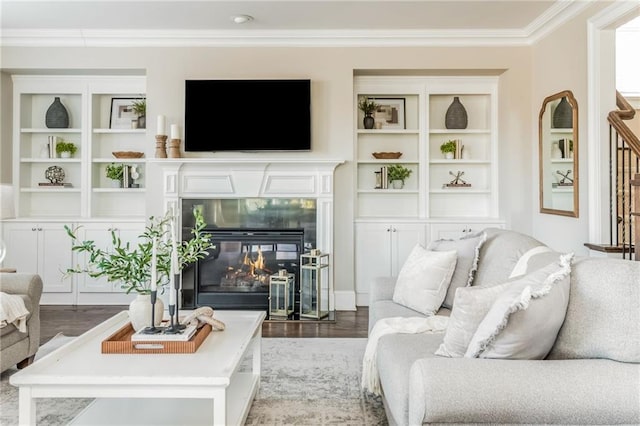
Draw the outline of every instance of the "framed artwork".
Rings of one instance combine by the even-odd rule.
[[[380,127],[384,129],[406,129],[405,108],[405,98],[376,98],[372,99],[378,104],[378,107],[374,113],[374,119],[377,127]]]
[[[113,129],[132,129],[132,121],[136,121],[138,119],[138,115],[134,112],[133,105],[134,102],[140,98],[112,98],[111,103],[110,128]]]

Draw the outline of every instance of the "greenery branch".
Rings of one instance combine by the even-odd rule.
[[[358,107],[361,110],[366,114],[370,114],[374,112],[378,107],[379,105],[373,99],[369,99],[365,97],[364,97],[359,100]]]
[[[450,140],[448,141],[443,143],[440,147],[440,149],[443,154],[446,153],[455,153],[456,151],[456,141],[454,140]]]
[[[390,181],[396,180],[400,180],[404,182],[412,173],[412,170],[405,167],[399,164],[394,164],[387,167],[387,176]]]
[[[128,242],[123,243],[114,230],[110,231],[112,247],[109,251],[99,248],[93,240],[79,241],[76,235],[79,228],[72,229],[65,225],[65,229],[73,243],[72,250],[79,253],[86,253],[88,258],[84,266],[78,266],[66,270],[66,275],[86,273],[89,277],[94,278],[106,277],[109,282],[121,282],[121,287],[126,290],[127,294],[133,291],[139,294],[150,294],[150,288],[152,249],[154,238],[157,242],[156,254],[157,258],[157,287],[164,293],[164,288],[169,282],[169,276],[171,272],[171,263],[172,243],[170,229],[170,223],[174,218],[169,213],[162,218],[150,217],[150,223],[139,237],[139,241],[137,245]],[[183,242],[176,241],[178,260],[180,270],[209,254],[207,250],[213,247],[210,241],[210,234],[202,232],[206,225],[201,212],[194,211],[195,224],[191,231],[191,238]]]
[[[63,152],[68,152],[72,155],[76,153],[77,152],[77,148],[75,144],[71,142],[63,141],[61,141],[56,144],[56,152],[59,154]]]

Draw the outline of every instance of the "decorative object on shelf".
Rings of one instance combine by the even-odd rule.
[[[181,139],[171,139],[169,143],[168,159],[169,158],[180,158],[181,156],[180,147]]]
[[[403,153],[401,152],[376,152],[372,153],[373,157],[377,159],[397,159],[401,157]]]
[[[78,241],[76,235],[78,228],[72,229],[65,225],[64,227],[68,235],[72,240],[72,251],[80,253],[86,253],[89,260],[83,267],[70,268],[66,270],[67,275],[84,273],[93,278],[106,277],[109,282],[119,282],[127,294],[131,292],[149,295],[154,291],[161,290],[170,282],[169,276],[172,271],[172,253],[176,250],[178,272],[187,266],[205,257],[213,246],[210,242],[210,234],[201,232],[207,226],[201,214],[194,210],[195,225],[191,230],[191,238],[185,241],[178,241],[179,236],[175,232],[170,231],[170,223],[177,219],[169,212],[162,218],[151,217],[144,233],[140,235],[138,243],[127,243],[118,238],[114,230],[110,231],[113,247],[110,251],[96,246],[95,241]],[[152,267],[153,241],[156,241],[156,259],[155,268]],[[149,316],[146,323],[149,324]]]
[[[460,148],[460,158],[466,160],[472,159],[471,158],[471,156],[470,149],[464,145],[463,144]]]
[[[455,140],[450,140],[441,144],[440,147],[441,152],[445,157],[447,159],[453,159],[455,158],[455,154],[457,150],[457,141]]]
[[[573,127],[573,110],[571,106],[568,101],[566,96],[563,96],[560,101],[556,107],[553,116],[552,128],[567,128],[569,129]]]
[[[167,158],[166,143],[168,136],[166,135],[155,135],[156,143],[155,158]]]
[[[138,294],[134,300],[129,305],[129,317],[134,330],[142,330],[150,324],[150,318],[153,318],[153,326],[159,326],[161,325],[164,311],[164,304],[161,298],[156,298],[152,310],[151,298],[151,294]],[[155,328],[159,330],[158,327]]]
[[[374,123],[382,123],[382,129],[406,129],[405,107],[406,99],[404,98],[376,98],[378,104],[374,112]]]
[[[329,315],[329,295],[330,291],[329,284],[329,255],[326,253],[322,253],[317,249],[313,249],[310,253],[301,255],[300,260],[300,273],[301,277],[300,290],[300,316],[308,318],[320,319]]]
[[[136,164],[131,164],[130,167],[130,171],[131,183],[130,187],[135,188],[139,188],[140,184],[136,182],[140,177],[140,172],[138,171],[138,167],[140,167]]]
[[[74,143],[62,140],[57,143],[55,147],[56,153],[62,158],[71,158],[77,152],[77,148]]]
[[[455,174],[451,171],[449,171],[449,174],[455,178],[452,181],[448,183],[443,185],[444,188],[461,187],[471,187],[471,184],[468,183],[461,178],[464,174],[466,172],[462,171],[458,171]]]
[[[134,112],[137,116],[137,122],[135,128],[146,129],[146,98],[139,98],[134,100],[132,106]]]
[[[562,152],[560,148],[559,147],[559,141],[553,141],[552,143],[551,154],[551,158],[554,159],[559,159],[563,158]]]
[[[69,117],[67,109],[65,108],[60,99],[60,97],[55,97],[53,102],[48,108],[46,112],[45,119],[45,124],[47,128],[69,128]]]
[[[373,129],[374,127],[375,121],[373,117],[373,113],[378,106],[374,99],[370,99],[366,97],[362,97],[358,104],[358,108],[363,112],[365,116],[363,120],[363,125],[365,129]]]
[[[123,98],[113,97],[111,101],[110,128],[113,129],[132,129],[132,122],[137,121],[139,117],[134,108],[134,103],[140,101],[140,98]],[[145,110],[146,108],[146,99],[145,101]]]
[[[158,115],[157,120],[157,129],[156,134],[159,135],[165,135],[166,127],[166,117],[163,115]]]
[[[289,273],[286,269],[282,269],[269,277],[269,313],[270,317],[281,317],[286,319],[294,312],[295,292],[295,274]]]
[[[448,108],[445,115],[445,127],[448,129],[466,129],[468,124],[468,119],[467,112],[463,105],[460,101],[458,96],[455,96],[453,101]]]
[[[566,173],[562,173],[560,170],[556,170],[556,174],[561,176],[563,178],[558,182],[558,186],[573,186],[573,178],[569,177],[572,172],[571,168],[570,170],[569,168]]]
[[[105,174],[108,179],[110,179],[116,183],[118,187],[122,187],[124,178],[124,168],[123,164],[110,163],[106,166],[105,170]]]
[[[400,164],[395,164],[388,166],[387,171],[388,182],[390,180],[394,189],[402,189],[404,185],[406,179],[412,174],[412,170]]]
[[[51,184],[61,184],[64,180],[65,176],[65,172],[61,167],[57,166],[49,166],[45,171],[45,178],[50,181]]]
[[[51,158],[50,153],[50,145],[48,144],[43,144],[40,150],[40,155],[39,153],[40,158]]]
[[[60,137],[56,136],[48,136],[48,145],[47,145],[49,149],[49,158],[56,158],[57,156],[56,150],[57,144],[61,139]]]
[[[114,151],[116,152],[112,152],[112,154],[115,158],[124,159],[142,158],[145,154],[142,152],[128,151]]]

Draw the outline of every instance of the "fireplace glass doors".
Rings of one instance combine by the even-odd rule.
[[[294,274],[296,286],[299,282],[299,260],[304,248],[304,229],[222,229],[206,229],[206,232],[211,234],[211,241],[214,246],[209,252],[208,256],[196,263],[196,306],[211,306],[215,309],[268,309],[269,285],[270,276],[284,269],[289,273]]]

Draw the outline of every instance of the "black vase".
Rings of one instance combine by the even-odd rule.
[[[54,101],[49,107],[46,112],[45,119],[45,124],[47,128],[69,128],[69,118],[67,110],[61,102],[59,97],[55,97]]]
[[[448,108],[445,117],[445,127],[448,129],[463,129],[467,128],[468,123],[468,119],[466,110],[459,100],[459,97],[456,96],[451,104]]]
[[[373,129],[374,127],[375,121],[371,113],[367,113],[369,114],[366,114],[363,120],[363,124],[365,129]]]
[[[573,126],[572,119],[573,121],[573,111],[571,106],[568,102],[566,97],[563,97],[557,106],[554,112],[553,117],[553,128],[572,128]]]

